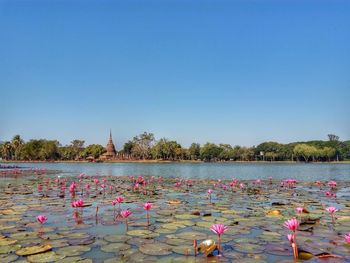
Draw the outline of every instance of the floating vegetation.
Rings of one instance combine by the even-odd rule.
[[[94,177],[83,174],[73,177],[60,177],[48,171],[41,170],[24,173],[0,186],[0,262],[100,262],[217,262],[218,257],[223,262],[292,262],[296,260],[314,262],[323,259],[333,262],[350,262],[350,195],[343,194],[350,188],[350,182],[321,182],[322,190],[319,183],[309,182],[298,182],[292,179],[277,181],[272,179],[264,180],[238,180],[226,181],[206,179],[192,180],[184,180],[179,178],[145,177]]]

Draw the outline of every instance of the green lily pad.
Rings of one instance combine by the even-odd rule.
[[[190,245],[179,245],[181,246],[177,246],[173,247],[172,251],[178,254],[182,255],[186,255],[193,256],[195,254],[194,251],[194,247]]]
[[[10,254],[12,255],[0,255],[0,262],[4,263],[8,263],[16,261],[18,258],[18,256],[14,254]]]
[[[6,254],[17,251],[17,250],[21,248],[21,246],[19,245],[3,245],[5,246],[0,246],[0,254]]]
[[[85,263],[93,263],[92,259],[90,259],[79,257],[67,257],[65,258],[57,261],[54,263],[69,263],[73,262],[76,263],[74,262]]]
[[[149,237],[149,238],[153,237],[157,237],[160,235],[157,233],[153,232],[149,230],[144,230],[141,229],[137,230],[131,230],[126,233],[127,235],[139,237]]]
[[[77,256],[82,254],[91,250],[91,248],[87,246],[84,246],[78,245],[76,246],[71,246],[65,247],[58,249],[56,253],[59,255],[70,256]]]
[[[153,243],[149,244],[145,244],[139,247],[139,250],[143,253],[147,255],[158,256],[168,255],[172,253],[172,247],[166,244],[162,243]]]
[[[131,246],[129,244],[121,243],[111,243],[109,244],[101,247],[101,250],[105,252],[117,252],[130,249]]]
[[[185,220],[191,219],[195,219],[199,217],[194,215],[188,214],[178,214],[174,216],[176,217],[174,218]]]
[[[0,246],[11,245],[16,243],[17,241],[18,240],[7,238],[4,238],[0,239]]]
[[[25,247],[20,249],[16,251],[16,254],[19,256],[26,256],[41,253],[49,251],[53,248],[52,247],[51,245],[40,245],[42,246],[37,246]]]
[[[104,237],[104,241],[105,240],[109,242],[125,242],[129,239],[131,238],[125,235],[108,235]]]
[[[190,231],[188,232],[182,232],[178,234],[176,234],[176,237],[181,239],[192,240],[203,240],[207,238],[207,235],[201,232]]]
[[[62,259],[66,256],[62,255],[59,255],[52,251],[49,252],[48,252],[32,255],[27,257],[27,259],[29,262],[36,263],[45,263],[54,262]]]

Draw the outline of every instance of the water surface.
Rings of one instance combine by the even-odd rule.
[[[234,177],[238,179],[264,179],[271,176],[276,179],[295,178],[300,181],[321,180],[348,180],[350,177],[350,164],[307,164],[301,163],[295,164],[279,163],[25,163],[16,165],[24,167],[44,168],[49,169],[60,170],[63,175],[76,175],[83,172],[89,175],[99,175],[104,176],[117,175],[151,175],[169,177],[198,178],[213,178],[230,179]]]

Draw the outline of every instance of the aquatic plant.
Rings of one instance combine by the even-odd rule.
[[[209,229],[218,235],[218,253],[220,254],[221,237],[221,236],[224,232],[228,230],[228,227],[226,225],[222,224],[215,224]]]
[[[339,210],[332,206],[329,207],[328,208],[327,206],[326,211],[330,214],[333,224],[335,221],[334,213],[338,211]]]
[[[337,187],[337,182],[332,180],[328,182],[327,185],[331,188],[333,189]]]
[[[289,229],[292,233],[287,235],[287,237],[291,244],[293,250],[293,254],[295,259],[298,259],[298,251],[296,239],[296,232],[299,226],[299,222],[296,218],[292,218],[292,219],[285,221],[284,226]]]
[[[120,210],[120,204],[124,201],[124,197],[121,195],[119,196],[117,196],[115,200],[118,204],[118,210]]]
[[[299,217],[300,220],[301,218],[301,214],[303,213],[304,209],[304,207],[298,207],[294,210],[296,210]]]
[[[349,233],[344,235],[344,238],[347,244],[350,244],[350,231]]]
[[[45,223],[47,221],[47,217],[45,215],[41,214],[37,216],[37,220],[41,225]]]
[[[147,225],[149,225],[149,211],[152,207],[152,204],[150,202],[146,202],[143,206],[143,207],[146,211]]]
[[[211,202],[211,195],[213,192],[213,190],[212,189],[208,189],[207,194],[208,192],[209,198],[210,204]]]
[[[194,256],[198,255],[197,254],[197,241],[195,238],[193,241],[194,252]]]
[[[97,188],[99,183],[99,179],[97,178],[94,179],[95,186],[95,190],[97,193]]]
[[[127,219],[132,213],[132,211],[128,209],[124,210],[123,209],[120,213],[121,215],[125,220],[126,230],[128,230],[128,223]]]

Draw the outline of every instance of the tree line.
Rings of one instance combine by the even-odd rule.
[[[187,148],[182,147],[177,141],[164,138],[156,140],[153,133],[144,132],[125,143],[121,151],[117,153],[118,159],[131,160],[168,160],[172,161],[189,160],[194,160],[211,162],[224,161],[292,161],[315,162],[325,162],[350,160],[350,140],[342,141],[335,134],[329,134],[327,140],[318,140],[302,142],[296,142],[285,144],[274,142],[264,142],[256,146],[250,147],[246,147],[237,145],[206,143],[202,145],[198,143],[193,143]],[[0,157],[4,160],[32,161],[83,160],[89,160],[94,161],[99,160],[100,155],[106,152],[105,147],[98,144],[92,144],[85,147],[85,140],[73,140],[70,144],[63,146],[57,140],[33,139],[26,142],[19,135],[15,135],[11,141],[5,141],[0,144]]]

